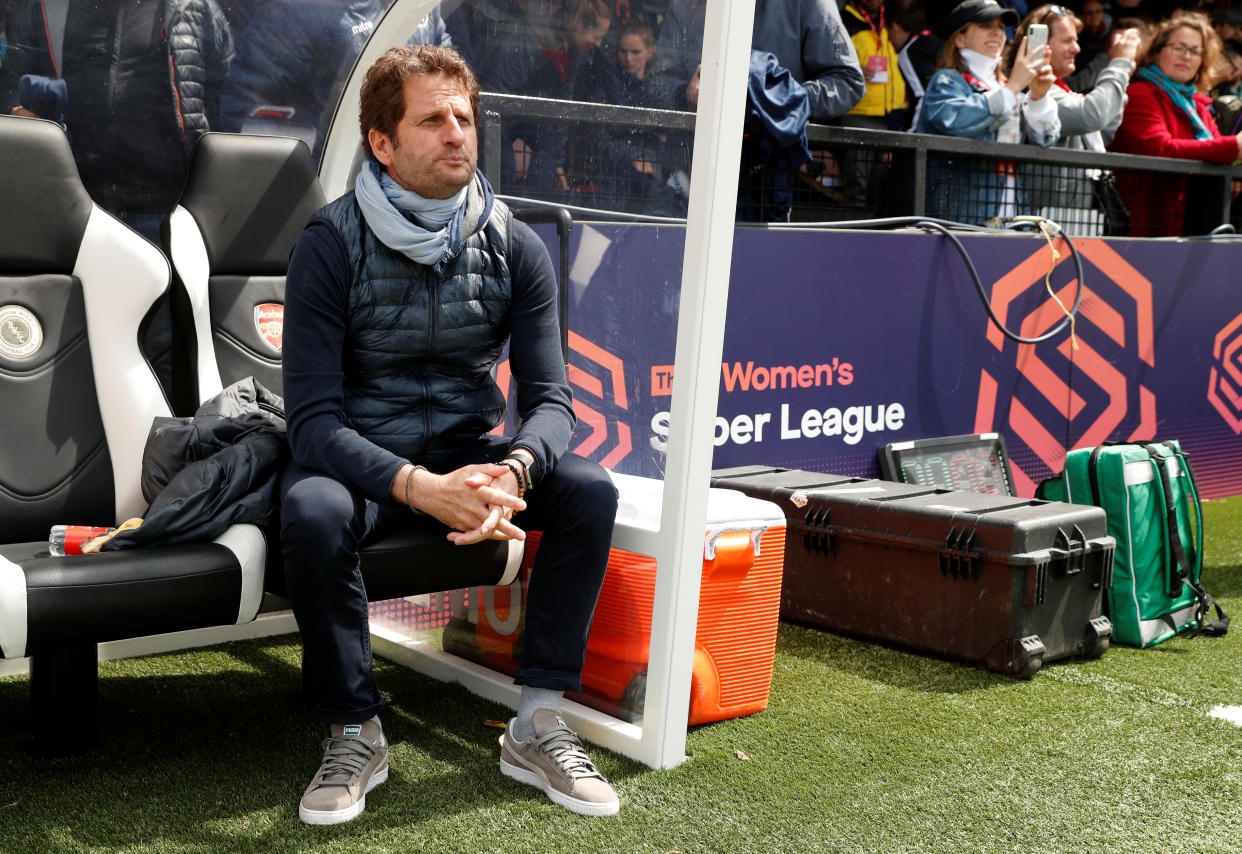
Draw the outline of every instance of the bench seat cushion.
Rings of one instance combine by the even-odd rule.
[[[245,623],[253,620],[261,603],[266,549],[262,533],[253,525],[236,525],[211,543],[146,548],[60,557],[49,555],[46,541],[0,545],[0,651],[4,658],[24,657],[48,649],[84,642],[94,643],[212,626]]]

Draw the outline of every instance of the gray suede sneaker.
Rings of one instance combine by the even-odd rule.
[[[315,825],[335,824],[351,820],[365,809],[366,793],[385,781],[388,775],[388,746],[378,724],[372,720],[360,724],[332,725],[330,735],[324,742],[324,756],[321,766],[302,797],[299,806],[299,817],[303,823]]]
[[[577,736],[553,709],[538,709],[533,716],[535,735],[523,742],[513,738],[513,719],[502,737],[500,768],[502,773],[520,782],[542,789],[552,801],[575,813],[588,816],[604,816],[617,814],[620,802],[615,792],[586,755]]]

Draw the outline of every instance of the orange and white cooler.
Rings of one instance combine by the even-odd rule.
[[[710,489],[703,543],[703,566],[688,723],[698,724],[750,714],[765,709],[768,703],[778,623],[785,540],[785,516],[778,506],[733,490]],[[587,646],[582,693],[571,698],[632,722],[641,718],[650,640],[656,570],[656,559],[613,547]],[[538,543],[537,533],[528,538],[521,583],[505,588],[481,588],[469,591],[467,603],[445,629],[444,650],[508,673],[516,672],[521,642],[521,603]],[[658,530],[663,483],[650,479],[613,474],[620,494],[617,529]]]

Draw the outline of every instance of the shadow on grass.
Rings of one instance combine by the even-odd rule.
[[[970,664],[909,651],[863,639],[839,635],[825,631],[782,622],[779,627],[777,653],[812,662],[868,680],[882,682],[894,687],[930,693],[959,694],[987,689],[1014,681],[1008,677],[977,668]]]
[[[1232,598],[1242,596],[1242,533],[1242,496],[1206,501],[1202,506],[1205,538],[1204,557],[1205,565],[1203,579],[1208,591],[1216,598]]]
[[[1226,566],[1213,566],[1205,567],[1202,576],[1205,588],[1215,599],[1234,598],[1242,597],[1242,565],[1228,565]]]
[[[246,641],[197,651],[101,664],[99,749],[84,757],[46,759],[29,754],[28,679],[0,680],[0,685],[0,816],[0,848],[7,854],[100,849],[274,851],[299,850],[307,841],[356,840],[359,851],[376,832],[400,831],[500,804],[548,801],[540,792],[504,778],[497,768],[499,730],[484,726],[484,720],[508,718],[506,709],[378,658],[375,672],[388,704],[383,716],[392,751],[391,779],[368,799],[367,811],[356,821],[334,828],[306,828],[297,819],[297,800],[319,764],[324,729],[301,702],[298,640],[283,638]],[[591,747],[605,775],[622,781],[644,770],[631,761]]]

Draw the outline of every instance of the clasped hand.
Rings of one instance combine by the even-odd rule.
[[[435,518],[454,529],[446,536],[454,545],[467,545],[487,539],[508,540],[525,540],[525,532],[510,521],[514,514],[527,508],[525,501],[519,497],[517,479],[507,466],[492,463],[470,464],[441,476],[421,468],[414,472],[410,499],[411,507]],[[406,465],[398,475],[393,484],[393,497],[404,503],[404,480],[409,469]]]

